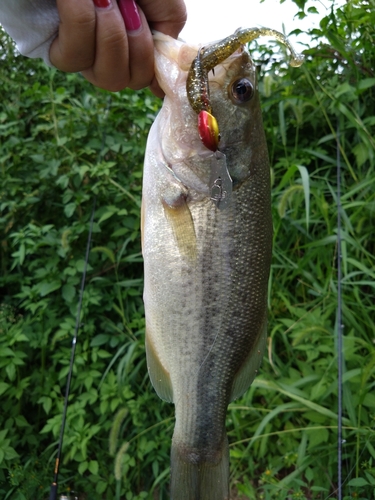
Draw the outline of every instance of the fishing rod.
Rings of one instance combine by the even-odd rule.
[[[93,202],[92,210],[90,220],[89,234],[88,235],[86,250],[84,266],[81,283],[79,300],[76,318],[75,330],[72,342],[72,348],[69,371],[66,388],[63,415],[58,447],[57,456],[55,461],[54,478],[50,488],[50,495],[49,500],[57,500],[58,486],[58,478],[64,433],[70,389],[76,346],[78,333],[80,325],[80,316],[82,305],[83,295],[85,286],[88,261],[91,243],[94,217],[96,204],[96,197],[95,195]],[[106,136],[106,127],[103,126],[102,141],[98,162],[100,162],[104,155],[104,147]],[[110,95],[107,100],[107,104],[103,114],[104,122],[107,118],[112,100]]]
[[[79,328],[81,327],[80,319],[83,297],[85,286],[87,267],[91,243],[96,201],[96,197],[94,197],[90,221],[89,231],[86,248],[84,267],[82,276],[78,306],[76,317],[75,329],[72,341],[72,346],[69,371],[66,387],[62,421],[58,446],[57,456],[55,461],[54,478],[50,488],[50,495],[49,500],[56,500],[58,491],[58,479],[63,440],[68,405],[68,401],[70,390],[75,353]]]
[[[342,310],[342,276],[341,231],[341,167],[340,144],[340,132],[339,125],[337,125],[336,142],[337,140],[337,227],[337,280],[338,284],[337,301],[337,339],[338,361],[338,440],[337,444],[338,462],[338,479],[337,500],[342,500],[342,449],[343,441],[342,436],[343,400],[343,333]]]

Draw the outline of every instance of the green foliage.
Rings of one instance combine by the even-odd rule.
[[[263,117],[269,145],[273,186],[274,254],[269,297],[270,313],[268,355],[261,372],[244,398],[230,407],[232,470],[233,482],[245,498],[315,499],[336,498],[337,476],[338,375],[337,332],[338,279],[337,272],[337,161],[341,163],[341,186],[342,290],[344,341],[343,431],[344,435],[342,473],[345,481],[343,491],[346,498],[374,498],[375,472],[374,466],[375,400],[373,393],[375,382],[375,302],[375,242],[373,229],[375,220],[375,32],[367,20],[374,15],[366,2],[351,2],[322,20],[321,29],[312,31],[319,45],[306,51],[306,62],[301,69],[287,68],[284,60],[268,65],[261,81]],[[260,62],[271,56],[271,48],[260,47]],[[330,46],[323,42],[322,36],[329,38]]]
[[[62,456],[61,489],[70,486],[92,498],[145,498],[140,494],[159,483],[161,489],[167,484],[169,436],[157,444],[157,439],[170,429],[169,420],[148,435],[148,429],[172,414],[173,408],[168,406],[162,418],[163,407],[150,387],[145,363],[142,265],[140,243],[140,213],[142,166],[147,134],[159,106],[157,101],[148,91],[111,94],[94,88],[78,75],[65,75],[45,67],[43,63],[18,57],[6,36],[2,34],[1,41],[6,56],[1,63],[2,97],[0,113],[1,142],[0,155],[0,254],[1,266],[0,289],[0,392],[2,398],[0,420],[0,497],[45,499],[53,477],[54,460],[61,425],[63,404],[91,211],[95,197],[96,208],[86,288],[84,293],[81,319]],[[130,444],[123,460],[124,481],[116,481],[114,474],[114,460],[109,452],[108,439],[115,413],[123,408],[127,409],[119,437],[112,445],[116,452],[124,435]]]
[[[147,132],[160,104],[147,91],[110,94],[94,88],[78,75],[65,75],[45,67],[41,62],[19,58],[7,36],[0,35],[3,56],[0,61],[2,92],[0,115],[0,496],[11,500],[46,499],[52,481],[88,231],[94,198],[96,202],[93,238],[76,353],[61,465],[60,492],[71,488],[92,499],[168,498],[169,452],[173,423],[173,407],[158,400],[149,382],[145,361],[140,240],[140,207],[142,166]],[[341,182],[342,292],[344,335],[344,419],[343,470],[345,498],[374,498],[375,470],[374,424],[375,414],[375,329],[374,325],[375,241],[374,237],[375,197],[375,64],[374,1],[355,0],[328,15],[312,33],[317,46],[306,50],[306,62],[301,69],[290,68],[273,56],[276,47],[258,47],[264,123],[272,167],[274,234],[274,253],[269,296],[269,346],[260,374],[244,397],[230,406],[228,417],[233,494],[242,499],[334,499],[337,486],[337,292],[337,149],[342,169]],[[305,1],[300,1],[300,17],[304,15]]]

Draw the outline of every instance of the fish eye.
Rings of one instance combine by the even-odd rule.
[[[254,93],[254,88],[252,84],[249,80],[245,78],[240,78],[242,79],[237,80],[232,84],[231,91],[233,97],[236,102],[240,104],[247,102],[253,97]]]

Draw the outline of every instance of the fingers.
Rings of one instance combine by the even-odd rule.
[[[159,96],[163,95],[154,78],[153,57],[153,42],[150,28],[158,30],[175,37],[179,34],[186,20],[186,12],[183,0],[139,0],[139,4],[132,0],[57,0],[60,22],[58,35],[51,45],[50,54],[51,63],[59,69],[68,72],[82,72],[83,76],[93,84],[106,90],[117,91],[127,87],[138,89],[151,85],[152,91]]]
[[[57,0],[57,4],[59,12],[60,20],[59,32],[57,37],[53,42],[50,49],[50,59],[52,64],[62,71],[75,72],[91,67],[95,58],[95,29],[96,19],[95,8],[92,0],[80,0],[79,2],[72,0]]]
[[[128,46],[128,69],[129,79],[127,86],[132,89],[137,90],[145,87],[149,85],[154,75],[154,48],[152,35],[146,18],[140,7],[136,4],[134,0],[118,0],[118,6],[125,24]]]
[[[187,15],[186,7],[183,0],[173,0],[169,1],[161,0],[138,0],[139,7],[141,7],[147,18],[150,28],[156,30],[173,37],[176,39],[186,23]],[[154,75],[150,85],[150,90],[158,97],[163,97],[164,93],[161,89]]]
[[[171,0],[167,1],[163,0],[138,0],[139,5],[145,14],[151,28],[173,37],[176,39],[186,23],[187,15],[186,7],[183,0]]]
[[[149,87],[151,91],[156,97],[163,98],[165,95],[164,91],[161,88],[155,76],[154,76],[149,86]]]
[[[90,68],[82,71],[83,76],[93,84],[106,90],[117,91],[126,87],[137,89],[148,86],[152,79],[154,73],[153,62],[153,45],[152,36],[143,13],[138,8],[135,15],[128,15],[126,22],[129,28],[127,32],[123,17],[125,13],[135,6],[133,0],[126,0],[126,4],[124,9],[124,2],[118,2],[123,8],[122,12],[115,2],[110,9],[97,10],[96,29],[95,60]]]
[[[116,5],[113,4],[108,8],[97,9],[96,18],[96,25],[94,43],[94,58],[89,68],[82,68],[81,73],[90,82],[99,87],[107,90],[116,91],[120,90],[128,85],[128,47],[126,31],[122,17]]]
[[[50,51],[50,59],[53,65],[62,71],[75,72],[80,71],[86,79],[98,87],[113,91],[117,91],[127,87],[138,89],[149,85],[153,77],[153,45],[152,36],[146,19],[142,11],[137,6],[133,0],[119,0],[119,4],[114,0],[57,0],[57,4],[61,21],[58,36],[52,44]]]

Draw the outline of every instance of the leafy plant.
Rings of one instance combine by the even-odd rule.
[[[160,402],[149,383],[145,361],[140,240],[140,209],[142,166],[147,133],[160,104],[148,91],[111,94],[94,88],[78,75],[65,75],[45,67],[42,63],[18,57],[10,40],[1,33],[0,42],[5,57],[1,59],[2,100],[0,108],[0,496],[11,500],[46,499],[52,479],[90,218],[95,199],[94,231],[78,338],[61,465],[60,489],[78,491],[82,498],[133,499],[168,497],[170,439],[173,427],[173,407]],[[375,471],[374,420],[375,350],[374,304],[375,126],[375,53],[373,1],[352,0],[323,19],[319,29],[311,31],[316,45],[306,50],[306,62],[301,69],[288,68],[283,57],[274,56],[275,48],[257,46],[264,123],[269,147],[273,186],[274,252],[269,295],[269,345],[261,372],[244,398],[231,404],[228,414],[233,499],[335,499],[338,477],[337,449],[338,277],[338,198],[336,168],[341,163],[341,234],[344,389],[343,394],[343,470],[345,498],[374,498]],[[301,18],[305,13],[305,1],[297,1]]]
[[[0,359],[2,410],[0,418],[0,491],[6,498],[45,498],[52,480],[53,464],[60,429],[63,403],[90,217],[94,199],[96,203],[93,243],[89,259],[88,278],[85,290],[64,443],[60,488],[68,485],[92,498],[121,498],[138,498],[138,493],[149,489],[163,470],[168,468],[168,462],[150,451],[137,436],[155,422],[155,415],[160,415],[160,404],[150,387],[146,373],[143,341],[144,317],[142,298],[142,264],[140,252],[140,200],[143,157],[148,129],[154,118],[159,105],[149,92],[111,94],[97,90],[77,75],[64,75],[47,68],[41,63],[19,57],[3,33],[0,41],[8,54],[2,65],[3,97],[0,114],[1,126],[0,238],[1,267],[0,290],[1,314]],[[134,438],[130,447],[131,461],[126,481],[115,481],[113,460],[108,451],[108,436],[116,410],[125,406],[129,409],[125,425],[128,440]],[[29,479],[34,476],[38,478],[34,485]],[[43,467],[36,465],[35,454]]]

